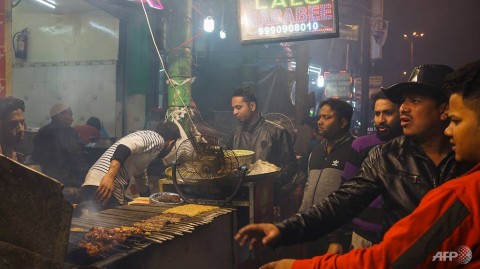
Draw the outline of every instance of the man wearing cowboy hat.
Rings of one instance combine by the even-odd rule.
[[[88,169],[84,156],[83,145],[80,139],[71,125],[73,122],[73,113],[69,105],[58,103],[51,107],[50,112],[51,122],[41,128],[36,135],[33,141],[33,148],[32,159],[41,166],[42,172],[55,179],[61,182],[67,187],[80,187]]]
[[[397,84],[382,90],[395,103],[400,104],[400,119],[404,134],[384,144],[373,148],[361,166],[359,173],[326,198],[309,209],[279,223],[273,224],[254,224],[243,227],[235,237],[242,245],[252,238],[250,244],[260,242],[266,245],[282,245],[298,243],[313,240],[328,233],[358,215],[379,195],[383,195],[384,199],[385,216],[383,228],[383,233],[400,219],[412,212],[418,205],[422,197],[430,190],[442,184],[448,180],[459,176],[469,169],[455,161],[448,137],[442,133],[450,121],[446,112],[448,96],[442,88],[444,78],[454,70],[447,66],[430,64],[419,66],[414,69],[409,81]]]

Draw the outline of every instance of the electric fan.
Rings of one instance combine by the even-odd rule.
[[[292,141],[292,144],[294,144],[296,139],[297,134],[297,130],[294,125],[292,120],[287,116],[283,114],[279,113],[269,113],[261,115],[267,120],[273,122],[279,125],[288,131]]]
[[[219,139],[207,136],[200,135],[187,139],[181,143],[177,149],[176,156],[172,171],[172,178],[176,189],[179,195],[187,202],[191,202],[196,199],[207,199],[219,201],[221,205],[229,203],[238,192],[246,174],[247,168],[239,166],[237,158],[233,151],[229,150],[225,144]]]

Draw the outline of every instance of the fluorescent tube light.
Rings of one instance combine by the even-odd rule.
[[[34,0],[40,3],[53,9],[57,8],[55,7],[57,6],[53,3],[47,0]]]

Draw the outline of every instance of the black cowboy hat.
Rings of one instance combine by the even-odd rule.
[[[446,76],[454,71],[451,67],[445,65],[431,64],[425,64],[414,68],[408,81],[395,84],[387,88],[382,88],[382,90],[393,103],[401,104],[405,93],[413,93],[431,97],[441,102],[448,102],[449,97],[445,91],[442,88]]]

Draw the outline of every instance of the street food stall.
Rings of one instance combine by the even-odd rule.
[[[55,180],[0,155],[0,213],[2,217],[0,221],[0,268],[132,268],[141,263],[142,268],[235,268],[237,261],[233,235],[236,229],[236,211],[230,208],[210,207],[195,205],[127,205],[98,212],[88,212],[80,206],[74,209],[71,204],[64,200],[62,193],[62,184]],[[204,207],[190,216],[177,217],[188,212],[180,211],[184,206]]]

